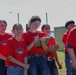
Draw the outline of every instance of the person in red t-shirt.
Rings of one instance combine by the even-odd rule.
[[[36,30],[40,27],[41,21],[41,20],[39,16],[32,16],[29,22],[30,29],[25,33],[23,34],[23,38],[24,38],[27,44],[28,56],[28,62],[30,65],[29,69],[28,70],[28,75],[47,75],[47,71],[48,73],[47,68],[47,61],[46,57],[44,53],[45,51],[42,46],[36,47],[35,48],[35,44],[37,41],[38,40],[44,36],[44,34],[40,31]]]
[[[29,67],[29,65],[27,63],[27,51],[26,44],[24,40],[23,38],[22,40],[23,30],[22,25],[20,24],[14,24],[12,31],[14,35],[14,37],[10,38],[7,42],[7,51],[8,51],[6,64],[7,66],[7,75],[27,75],[27,70]],[[26,70],[26,74],[25,72]]]
[[[46,54],[47,58],[48,65],[49,73],[51,75],[59,75],[58,72],[58,71],[55,61],[56,59],[57,64],[59,67],[60,70],[62,67],[62,66],[59,61],[57,54],[57,52],[52,52],[54,53],[48,53]],[[50,32],[50,26],[48,24],[44,24],[41,29],[42,29],[42,33],[43,31],[46,37],[50,37],[50,40],[47,46],[48,47],[54,47],[56,45],[55,40],[52,36],[49,36]]]
[[[66,41],[67,44],[68,52],[71,59],[72,67],[72,75],[76,75],[76,27],[75,27],[71,29],[69,33],[67,39],[67,43]]]
[[[72,75],[71,72],[72,67],[71,67],[69,53],[68,55],[68,50],[66,46],[67,37],[69,33],[69,32],[74,26],[75,22],[72,20],[68,21],[67,21],[65,25],[65,27],[68,31],[64,33],[63,38],[62,36],[62,41],[64,44],[64,49],[65,55],[65,59],[66,71],[66,75]]]
[[[7,22],[4,20],[0,20],[0,75],[7,75],[7,69],[5,65],[6,58],[7,54],[7,40],[11,37],[13,36],[5,32],[7,27]]]

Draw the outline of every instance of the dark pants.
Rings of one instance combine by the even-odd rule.
[[[68,53],[65,53],[65,61],[66,71],[66,75],[73,75],[71,74],[72,68],[70,61],[70,58]]]
[[[57,65],[56,67],[55,59],[54,59],[50,61],[48,61],[48,69],[49,75],[59,75],[58,72]]]
[[[0,60],[0,75],[7,75],[7,68],[5,66],[5,61],[1,59]]]

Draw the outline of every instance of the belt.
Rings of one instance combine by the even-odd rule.
[[[54,60],[56,58],[54,57],[47,57],[47,60],[50,61]]]
[[[68,52],[65,52],[65,54],[68,54]]]
[[[43,54],[29,54],[32,56],[39,57],[45,55]]]

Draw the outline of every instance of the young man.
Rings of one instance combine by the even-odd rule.
[[[69,55],[71,59],[72,67],[72,75],[76,75],[76,27],[75,27],[73,28],[72,28],[68,35],[67,42],[67,46]]]
[[[11,36],[12,38],[12,36],[5,32],[5,31],[7,27],[7,22],[4,20],[0,20],[0,75],[7,75],[5,63],[7,54],[7,41]]]
[[[67,21],[65,25],[65,27],[67,30],[67,32],[65,32],[62,38],[62,42],[64,43],[64,49],[65,55],[65,59],[66,71],[66,75],[71,75],[71,69],[70,58],[68,53],[68,49],[66,47],[67,35],[68,37],[69,32],[74,26],[75,22],[72,20],[68,21]]]

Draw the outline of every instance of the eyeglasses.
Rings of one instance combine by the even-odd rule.
[[[50,28],[48,27],[43,28],[47,30],[49,29],[50,31]]]
[[[33,25],[40,26],[40,24],[34,23],[33,24]]]

